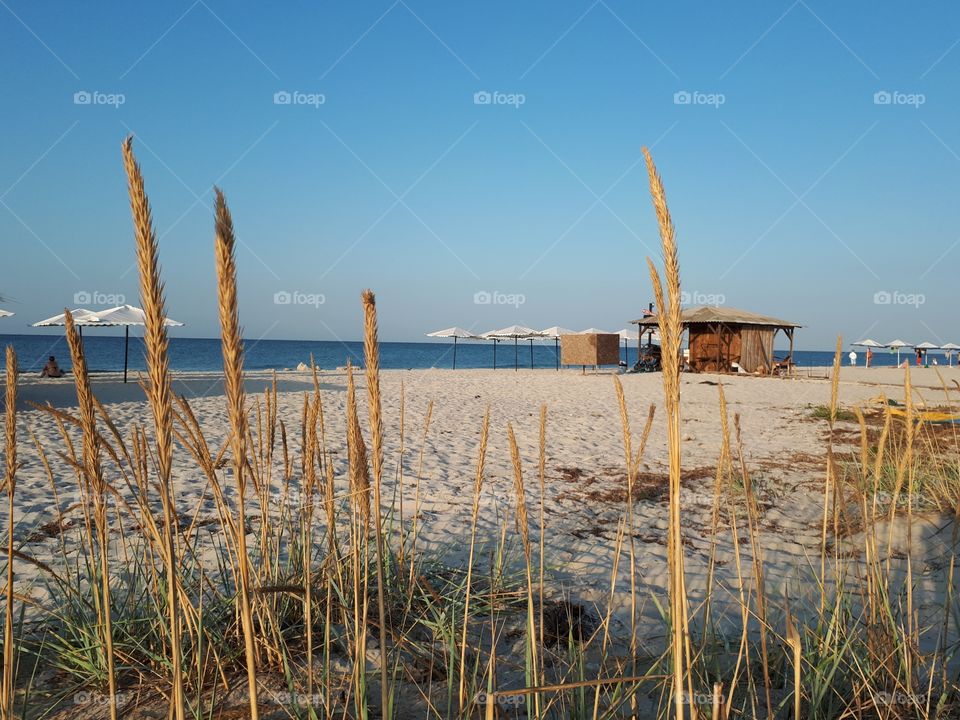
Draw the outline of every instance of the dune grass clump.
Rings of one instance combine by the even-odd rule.
[[[76,410],[44,409],[28,421],[54,424],[57,446],[18,436],[16,357],[8,348],[6,360],[3,487],[7,496],[0,718],[151,717],[197,718],[711,718],[942,718],[958,716],[955,529],[940,566],[923,565],[913,543],[930,507],[952,517],[960,510],[957,436],[917,423],[909,372],[905,373],[905,418],[849,416],[838,404],[839,340],[829,404],[813,409],[828,428],[818,494],[818,542],[795,577],[769,577],[763,502],[738,415],[729,416],[722,384],[717,397],[721,439],[710,499],[706,575],[692,591],[686,564],[691,530],[685,521],[680,393],[680,281],[678,244],[662,181],[648,152],[644,152],[663,253],[662,274],[649,262],[663,345],[663,398],[635,434],[623,383],[615,376],[609,400],[621,417],[623,478],[612,541],[609,583],[596,603],[573,597],[552,579],[551,524],[546,508],[551,416],[543,404],[536,428],[477,416],[476,463],[462,500],[471,517],[461,533],[466,562],[452,566],[441,552],[423,550],[420,482],[432,434],[433,401],[425,397],[419,450],[406,443],[406,388],[397,407],[386,406],[380,383],[377,306],[373,292],[363,291],[365,368],[346,371],[345,412],[334,423],[323,405],[330,396],[315,368],[298,417],[282,417],[276,380],[260,395],[245,392],[235,230],[224,194],[216,190],[213,233],[224,373],[225,443],[213,443],[188,400],[174,395],[171,383],[158,243],[139,166],[129,139],[123,145],[146,327],[148,423],[119,428],[92,390],[78,333],[67,315],[78,400]],[[654,425],[665,424],[669,464],[662,504],[667,533],[666,590],[643,590],[636,517],[644,498],[640,469]],[[37,559],[25,551],[16,522],[16,476],[26,454],[44,469],[52,494],[54,557]],[[488,534],[483,502],[495,480],[510,486],[509,509]],[[491,478],[489,451],[494,433],[508,438],[510,478]],[[179,495],[172,468],[188,468],[201,498],[193,505]],[[656,633],[645,634],[641,609],[650,600],[660,616]],[[395,430],[384,418],[399,416],[399,453],[389,458],[387,439]],[[516,436],[536,432],[536,456],[525,458]],[[23,562],[39,573],[33,587],[17,584]],[[79,501],[71,508],[60,496],[74,482]],[[846,421],[860,423],[859,444],[849,442]],[[345,439],[346,458],[331,448],[334,436]],[[944,388],[948,405],[958,390]],[[404,483],[414,502],[404,506]]]

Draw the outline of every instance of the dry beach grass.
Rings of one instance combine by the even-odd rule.
[[[197,401],[175,396],[168,361],[157,243],[143,180],[129,140],[123,145],[147,326],[146,413],[98,400],[72,320],[67,328],[75,370],[76,406],[18,410],[16,358],[7,350],[4,485],[8,501],[1,715],[11,717],[293,717],[848,718],[955,717],[957,708],[955,564],[958,460],[956,428],[918,424],[910,373],[901,389],[905,418],[865,403],[842,415],[839,366],[831,383],[731,378],[714,390],[678,373],[680,284],[677,244],[662,182],[648,152],[645,156],[664,254],[663,276],[650,263],[666,366],[656,408],[646,409],[656,380],[522,376],[528,390],[560,381],[585,390],[553,405],[530,404],[519,385],[503,391],[513,404],[492,406],[496,391],[482,373],[463,372],[447,398],[415,408],[406,398],[424,375],[380,373],[376,300],[364,291],[364,371],[307,374],[301,392],[280,392],[276,377],[251,394],[243,365],[233,223],[222,191],[215,196],[214,243],[224,365],[222,395]],[[780,443],[763,459],[751,456],[747,443],[770,418],[739,413],[752,381],[780,395],[811,393],[827,409],[819,419],[809,407],[779,421]],[[53,516],[32,546],[17,509],[20,473],[47,479]],[[571,410],[604,383],[591,427],[569,428]],[[433,476],[433,454],[457,456],[443,482],[464,481],[444,494]],[[560,556],[587,510],[597,512],[592,529],[574,542],[582,557]],[[777,540],[794,514],[809,534]],[[710,421],[715,428],[707,445],[693,439],[693,429]],[[957,389],[942,383],[941,404],[955,405]],[[567,561],[584,583],[564,582]],[[430,520],[446,506],[453,515],[444,523]],[[631,414],[644,420],[635,434]],[[856,445],[840,441],[856,431]]]

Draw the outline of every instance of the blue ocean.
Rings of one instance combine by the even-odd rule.
[[[311,355],[320,368],[329,369],[345,365],[348,359],[357,366],[363,365],[363,342],[284,340],[245,340],[245,366],[249,369],[272,369],[295,368],[300,362],[309,363]],[[388,369],[453,368],[454,348],[451,341],[437,342],[385,342],[381,344],[381,367]],[[49,355],[55,355],[62,368],[69,369],[71,364],[63,332],[38,335],[0,334],[0,345],[13,344],[23,372],[39,372]],[[222,368],[220,339],[170,337],[171,368],[183,371],[216,371]],[[532,345],[527,341],[515,342],[509,340],[496,343],[496,368],[506,370],[515,368],[556,368],[557,350],[553,341],[534,341]],[[89,370],[93,372],[123,371],[124,361],[124,337],[88,332],[83,339]],[[456,349],[456,368],[494,368],[494,345],[492,341],[475,341],[459,340]],[[794,359],[800,367],[823,367],[833,363],[833,351],[797,350]],[[145,366],[143,339],[132,334],[129,343],[129,367],[131,371],[143,370]],[[874,352],[873,365],[878,366],[895,366],[897,355],[886,350]],[[621,351],[621,358],[631,366],[636,360],[637,349],[635,341]],[[864,363],[864,351],[858,348],[858,365]],[[900,359],[913,358],[908,349]],[[945,358],[940,354],[937,361],[945,363]],[[776,351],[777,357],[785,355],[785,351]],[[844,366],[849,362],[844,355]]]

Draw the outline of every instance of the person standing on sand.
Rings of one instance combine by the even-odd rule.
[[[916,364],[919,368],[922,364],[923,352],[921,349],[917,349],[916,352]]]
[[[873,356],[872,349],[868,347],[866,353],[866,368],[870,368]]]
[[[857,358],[857,355],[855,351],[851,350],[848,356],[851,367],[856,365]]]

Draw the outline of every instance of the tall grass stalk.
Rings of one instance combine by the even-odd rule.
[[[232,218],[223,193],[216,187],[215,214],[215,251],[219,312],[224,373],[224,390],[230,427],[230,443],[237,496],[235,517],[232,522],[236,551],[233,566],[240,603],[239,612],[243,631],[250,714],[251,720],[259,720],[256,641],[251,600],[250,561],[246,536],[246,506],[248,429],[243,382],[243,346],[239,320],[235,255],[235,236]]]
[[[164,524],[162,537],[169,618],[171,681],[171,702],[176,720],[185,720],[180,629],[178,555],[174,539],[174,529],[177,524],[171,481],[173,450],[173,415],[164,291],[160,277],[157,236],[153,226],[150,205],[145,191],[142,173],[133,153],[132,138],[128,137],[122,145],[122,149],[134,226],[137,261],[140,280],[140,293],[145,315],[144,339],[148,377],[147,396],[154,422],[156,449],[155,453]]]
[[[662,378],[667,428],[669,463],[669,504],[668,561],[670,576],[671,642],[673,674],[673,693],[676,717],[680,719],[685,716],[684,685],[692,698],[692,683],[687,683],[684,659],[689,651],[681,519],[681,468],[680,347],[682,334],[679,262],[673,222],[667,204],[665,191],[650,152],[644,147],[643,152],[646,164],[651,195],[658,222],[663,256],[666,294],[659,274],[651,259],[647,260],[656,303],[658,325],[661,338]]]
[[[11,345],[7,345],[5,356],[5,449],[6,453],[3,486],[8,500],[7,515],[7,560],[5,598],[2,689],[0,693],[0,708],[4,720],[13,719],[14,695],[15,663],[13,618],[14,614],[14,540],[16,475],[18,467],[17,452],[16,411],[18,370],[16,353]]]

